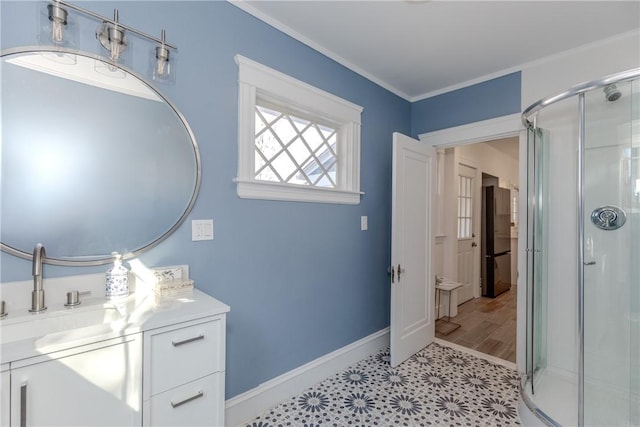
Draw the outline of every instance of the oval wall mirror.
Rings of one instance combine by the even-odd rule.
[[[90,54],[38,47],[30,49],[13,49],[1,52],[1,121],[2,125],[0,238],[2,251],[31,260],[34,245],[39,242],[45,245],[48,263],[62,265],[97,265],[111,262],[113,251],[131,258],[157,245],[179,227],[193,207],[199,190],[201,170],[198,147],[189,125],[174,105],[140,77],[129,71]]]

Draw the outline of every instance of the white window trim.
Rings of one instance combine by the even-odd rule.
[[[362,107],[335,96],[242,56],[236,54],[235,59],[239,67],[238,132],[238,174],[234,181],[237,185],[237,195],[242,198],[346,204],[360,204],[360,186],[360,132]],[[255,113],[256,101],[260,98],[281,104],[323,119],[335,124],[339,135],[337,146],[338,164],[336,188],[325,188],[283,183],[268,182],[255,179]]]

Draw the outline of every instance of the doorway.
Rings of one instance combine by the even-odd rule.
[[[434,259],[434,268],[436,275],[461,284],[460,288],[449,295],[445,295],[438,310],[444,317],[451,316],[451,321],[461,326],[446,334],[436,329],[436,338],[515,363],[516,359],[516,347],[518,259],[519,151],[519,137],[515,136],[470,144],[454,145],[438,151],[438,192],[436,196],[440,207],[437,211],[437,238]],[[486,222],[486,213],[482,202],[483,186],[496,189],[489,194],[500,193],[500,221],[506,225],[500,228],[498,236],[502,253],[494,261],[493,254],[487,251],[487,244],[493,243],[494,235],[488,236],[482,233],[482,224]],[[501,272],[500,292],[487,293],[487,275],[482,272],[498,262]],[[489,204],[493,206],[498,202],[492,199]]]

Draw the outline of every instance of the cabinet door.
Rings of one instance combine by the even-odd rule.
[[[118,342],[106,341],[103,346],[96,345],[81,347],[54,358],[11,370],[11,426],[132,426],[141,424],[141,340],[137,335]]]
[[[8,370],[0,372],[0,426],[4,427],[9,425],[10,403],[10,374]]]

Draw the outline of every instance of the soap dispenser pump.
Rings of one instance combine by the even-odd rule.
[[[129,294],[128,271],[122,264],[122,257],[118,252],[113,252],[112,255],[114,258],[114,265],[106,273],[106,281],[105,296],[110,299],[125,297]]]

